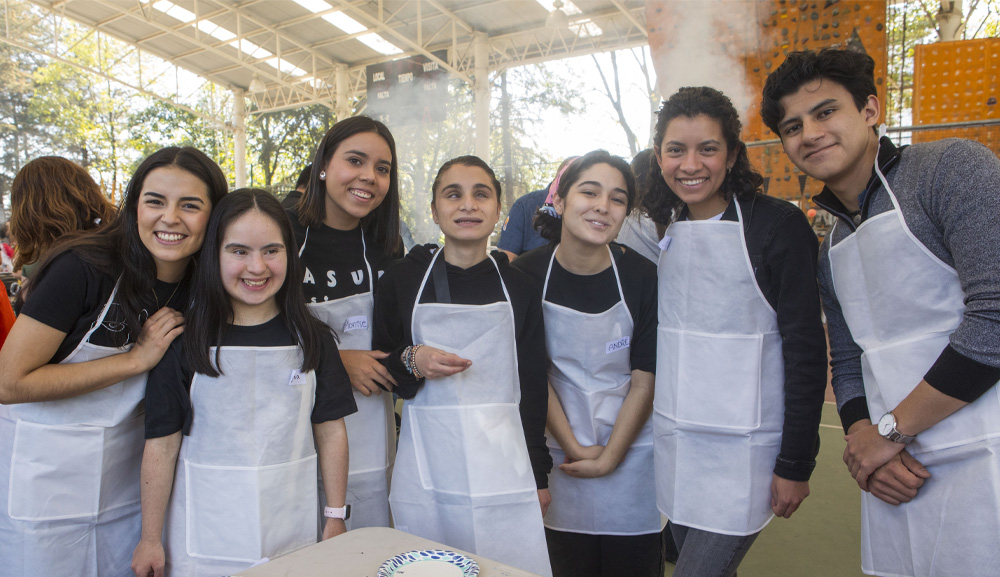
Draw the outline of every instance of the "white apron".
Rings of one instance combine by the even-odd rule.
[[[348,530],[366,527],[389,527],[391,523],[388,501],[388,481],[395,452],[395,419],[391,394],[384,391],[379,395],[366,396],[354,389],[354,398],[359,410],[344,419],[348,434],[349,450],[349,473],[346,504],[351,505],[351,517],[345,522]],[[320,303],[306,303],[311,313],[336,332],[339,338],[338,349],[343,350],[372,350],[373,272],[363,250],[369,281],[369,292]],[[322,511],[326,504],[322,482],[320,479],[319,492]],[[301,258],[308,241],[308,228],[299,254]],[[321,533],[325,519],[320,518]],[[363,232],[361,245],[365,247]]]
[[[420,304],[420,295],[442,250],[437,250],[418,290],[412,316],[412,340],[473,360],[473,365],[461,373],[440,379],[427,379],[419,393],[405,404],[399,449],[393,475],[390,502],[397,529],[542,575],[551,576],[539,502],[518,409],[520,394],[513,313],[505,285],[500,281],[508,301],[485,305]]]
[[[215,378],[196,373],[191,385],[190,395],[193,419],[189,434],[183,438],[175,474],[173,490],[165,523],[167,574],[176,577],[202,577],[228,575],[246,569],[262,558],[273,558],[316,543],[316,492],[317,460],[311,419],[316,387],[315,372],[301,373],[302,353],[298,346],[278,347],[223,347],[221,358],[222,375]],[[215,358],[215,347],[209,353]]]
[[[87,576],[131,576],[131,557],[140,535],[140,470],[144,439],[144,412],[142,406],[147,376],[146,372],[112,385],[77,397],[51,401],[0,406],[0,502],[4,507],[0,520],[0,573],[6,576],[76,575]],[[63,364],[79,363],[108,357],[128,351],[132,345],[120,348],[93,345],[89,341],[110,310],[118,289],[117,283],[95,323]]]
[[[738,221],[681,221],[671,224],[666,234],[673,239],[659,257],[659,315],[654,422],[657,501],[660,511],[676,524],[727,535],[744,536],[759,532],[771,519],[771,485],[776,457],[779,453],[784,415],[784,366],[776,313],[759,290],[747,253],[739,204],[735,202]]]
[[[894,507],[864,492],[862,502],[862,567],[865,573],[886,576],[970,577],[987,575],[1000,565],[1000,400],[996,385],[978,399],[917,436],[906,449],[932,473],[913,501]],[[884,176],[877,172],[895,208],[866,220],[857,229],[830,249],[831,270],[837,296],[854,341],[864,350],[861,359],[868,406],[873,421],[897,406],[919,383],[945,347],[964,316],[964,295],[956,271],[933,255],[908,229],[896,198]]]
[[[542,302],[547,349],[550,360],[548,378],[567,416],[575,438],[583,446],[607,444],[624,400],[630,389],[631,375],[630,342],[633,335],[633,319],[626,304],[613,254],[611,259],[621,301],[605,312],[593,314],[584,313],[546,301],[545,296],[555,255],[553,250],[542,291]],[[626,453],[624,460],[612,473],[598,478],[576,478],[562,472],[558,467],[565,460],[565,453],[551,434],[547,434],[547,444],[555,465],[548,479],[552,500],[544,520],[546,527],[556,530],[590,534],[633,535],[656,533],[662,529],[660,516],[655,506],[652,422],[650,418]]]

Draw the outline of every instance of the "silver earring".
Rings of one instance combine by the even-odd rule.
[[[321,180],[325,180],[326,175],[325,171],[321,171],[319,175],[319,179]]]

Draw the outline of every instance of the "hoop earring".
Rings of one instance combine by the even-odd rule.
[[[319,175],[319,179],[321,180],[325,180],[326,176],[326,175],[325,171],[321,171]],[[728,168],[727,171],[728,173]]]

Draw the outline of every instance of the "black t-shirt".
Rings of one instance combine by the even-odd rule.
[[[300,224],[295,211],[289,211],[298,251],[305,242],[305,248],[300,257],[304,269],[303,288],[307,304],[339,299],[370,291],[368,265],[372,269],[376,282],[391,261],[402,257],[402,253],[386,254],[384,247],[377,245],[370,232],[365,232],[363,245],[361,226],[347,232],[324,225],[308,227],[308,238],[306,237],[307,227]]]
[[[145,434],[147,439],[167,436],[182,430],[188,431],[193,417],[189,394],[194,372],[185,362],[183,352],[183,338],[178,338],[171,345],[158,365],[150,372],[146,392]],[[324,332],[320,365],[316,371],[316,392],[311,421],[315,424],[342,418],[357,411],[352,389],[332,333]],[[230,325],[223,337],[221,357],[226,355],[225,347],[283,347],[296,344],[282,314],[278,316],[262,324],[253,326]]]
[[[70,251],[57,257],[37,284],[33,283],[20,313],[67,334],[50,363],[59,363],[73,352],[99,317],[115,286],[117,279],[95,268]],[[101,324],[90,338],[90,343],[98,346],[119,347],[135,342],[141,329],[127,326],[117,302],[117,297]],[[139,305],[146,311],[145,318],[157,310],[157,304],[183,310],[188,297],[187,283],[170,283],[156,281],[153,291]]]
[[[632,369],[655,373],[656,356],[657,302],[657,271],[655,265],[636,251],[616,243],[611,244],[626,304],[633,320],[633,331],[630,341],[630,356]],[[578,275],[565,270],[556,259],[552,264],[552,270],[544,300],[582,313],[593,314],[605,312],[621,301],[614,270],[610,267],[594,275]],[[523,271],[536,280],[539,291],[536,297],[540,299],[546,273],[555,245],[550,244],[525,253],[512,262],[511,266]]]
[[[500,282],[501,278],[509,293],[514,316],[521,397],[519,408],[528,451],[538,489],[547,487],[547,476],[553,465],[544,438],[548,393],[546,372],[548,363],[540,304],[536,297],[537,287],[529,276],[509,266],[506,255],[494,251],[497,268],[489,258],[465,270],[445,263],[451,301],[456,304],[485,305],[507,300]],[[432,258],[435,245],[421,245],[413,248],[406,257],[389,268],[381,280],[376,299],[373,327],[373,348],[391,353],[380,361],[399,383],[395,391],[404,399],[413,398],[423,384],[423,380],[417,381],[403,366],[399,355],[405,347],[414,344],[411,328],[412,312],[420,284]],[[438,303],[433,281],[428,281],[421,294],[420,303]]]

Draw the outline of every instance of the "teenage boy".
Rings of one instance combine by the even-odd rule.
[[[898,148],[875,131],[880,115],[870,56],[852,51],[828,49],[818,52],[793,52],[765,81],[761,113],[765,124],[780,136],[786,154],[803,171],[826,185],[814,202],[838,217],[820,250],[819,279],[828,324],[834,389],[847,440],[844,460],[864,494],[862,513],[862,567],[865,573],[884,576],[978,576],[994,573],[1000,565],[1000,403],[996,384],[1000,376],[1000,253],[995,240],[1000,232],[1000,160],[982,144],[956,138]]]

